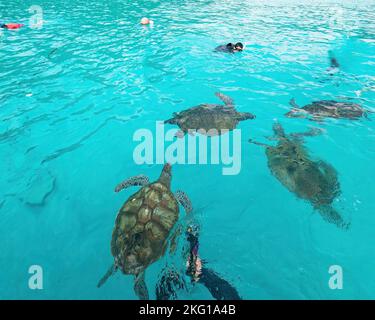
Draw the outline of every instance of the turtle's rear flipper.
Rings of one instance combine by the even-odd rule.
[[[229,107],[233,107],[234,106],[234,102],[233,99],[228,96],[225,95],[219,92],[216,92],[215,94],[219,99],[223,101],[225,105]]]
[[[345,230],[348,230],[350,226],[350,223],[344,221],[340,214],[331,206],[327,205],[323,205],[316,208],[320,213],[324,220],[330,223],[334,224],[338,227]]]
[[[100,288],[108,279],[110,277],[114,274],[116,273],[117,269],[117,268],[114,263],[108,270],[105,275],[101,278],[97,285],[98,288]]]
[[[189,214],[192,210],[192,204],[189,198],[186,193],[180,190],[176,191],[175,195],[180,204],[183,206],[187,214]]]
[[[143,270],[142,272],[137,275],[136,274],[134,285],[134,290],[136,294],[139,298],[141,300],[149,300],[149,296],[147,288],[145,281],[145,273]]]
[[[125,180],[116,186],[115,191],[115,192],[119,192],[122,190],[131,186],[144,186],[148,184],[149,182],[149,180],[147,176],[143,175],[138,175],[133,177],[132,177]]]

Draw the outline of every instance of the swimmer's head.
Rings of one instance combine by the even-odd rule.
[[[240,42],[239,42],[235,44],[233,49],[235,50],[233,51],[242,51],[243,49],[243,44]]]
[[[143,17],[140,22],[142,25],[148,25],[152,23],[152,20],[148,19],[147,17]]]

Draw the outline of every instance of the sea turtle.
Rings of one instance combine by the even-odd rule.
[[[294,98],[290,100],[290,104],[293,109],[284,115],[288,117],[299,118],[305,118],[311,116],[313,120],[319,121],[326,117],[331,118],[343,118],[347,119],[356,120],[362,117],[367,117],[366,110],[359,105],[354,103],[343,102],[339,102],[332,100],[327,100],[315,101],[310,104],[306,105],[302,107],[298,106]]]
[[[184,208],[186,213],[190,213],[192,209],[190,199],[181,191],[177,191],[175,195],[170,191],[171,179],[171,164],[165,164],[158,180],[150,184],[147,177],[143,175],[139,175],[128,179],[118,185],[114,191],[118,192],[130,186],[141,186],[140,190],[128,198],[118,213],[113,231],[111,245],[111,252],[114,257],[114,263],[102,279],[97,283],[99,288],[107,279],[119,269],[125,274],[131,274],[135,276],[134,290],[140,299],[148,299],[148,292],[144,278],[145,271],[148,266],[164,255],[166,249],[170,238],[170,234],[178,220],[179,216],[179,208],[178,201]]]
[[[163,123],[174,124],[179,126],[181,130],[175,136],[182,137],[187,133],[194,134],[196,131],[202,134],[210,136],[219,135],[234,129],[237,125],[239,121],[256,118],[253,114],[246,112],[241,113],[235,110],[233,100],[229,97],[217,91],[216,96],[224,102],[224,105],[214,104],[202,104],[177,113],[174,113],[172,118]]]
[[[336,225],[341,228],[345,229],[349,226],[332,206],[333,200],[341,193],[337,173],[332,166],[321,160],[314,161],[310,157],[303,145],[302,136],[314,136],[319,134],[321,130],[314,128],[307,132],[303,133],[286,135],[282,127],[279,123],[275,123],[273,128],[275,137],[272,138],[278,141],[277,146],[272,146],[249,140],[249,142],[265,147],[268,160],[268,165],[272,173],[289,191],[294,193],[298,197],[309,201],[312,205],[322,216],[325,220]]]

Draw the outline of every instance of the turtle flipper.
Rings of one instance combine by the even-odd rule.
[[[108,270],[105,275],[101,278],[97,285],[98,289],[99,288],[108,280],[108,278],[115,274],[118,268],[117,267],[114,263]]]
[[[323,219],[329,223],[335,224],[338,228],[345,230],[348,230],[350,226],[350,223],[344,221],[344,220],[341,216],[332,206],[327,205],[323,205],[321,206],[317,206],[316,208],[319,212],[323,218]]]
[[[289,105],[290,104],[292,108],[297,109],[301,109],[299,105],[296,103],[295,98],[293,98],[289,101]]]
[[[179,236],[180,236],[182,232],[182,228],[180,224],[173,233],[170,238],[170,247],[169,251],[172,256],[175,252],[177,248]]]
[[[178,201],[184,208],[187,214],[191,213],[192,209],[192,204],[189,198],[186,193],[180,190],[176,191],[175,195]]]
[[[311,119],[311,121],[319,122],[322,123],[324,119],[324,117],[322,117],[322,116],[318,114],[314,114]]]
[[[140,300],[149,300],[149,296],[147,288],[145,281],[145,272],[143,271],[136,275],[134,283],[134,290]]]
[[[268,148],[272,146],[262,143],[258,142],[252,139],[249,139],[248,142],[253,144],[267,148]],[[280,139],[279,137],[278,139]]]
[[[234,106],[234,102],[233,99],[228,96],[227,96],[220,92],[216,92],[215,95],[221,100],[222,100],[227,107],[232,107]]]
[[[178,130],[175,134],[174,136],[178,138],[183,138],[185,136],[185,132],[182,130]]]
[[[119,192],[122,190],[131,186],[144,186],[148,184],[149,184],[149,180],[147,176],[143,175],[138,175],[133,177],[132,177],[125,180],[116,186],[115,191],[115,192]]]

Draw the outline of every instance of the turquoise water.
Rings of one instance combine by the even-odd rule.
[[[256,113],[256,120],[241,122],[238,127],[242,132],[242,165],[240,175],[224,176],[219,165],[174,165],[172,190],[182,189],[188,193],[195,208],[195,218],[201,225],[200,254],[209,266],[233,284],[245,299],[375,299],[375,264],[374,260],[375,194],[373,185],[375,150],[375,117],[371,114],[372,121],[327,120],[321,123],[283,117],[293,96],[299,104],[325,99],[355,102],[370,110],[375,108],[375,5],[371,0],[354,5],[350,3],[323,5],[236,1],[52,1],[42,0],[37,3],[43,9],[44,23],[40,30],[28,27],[30,1],[0,2],[0,21],[26,23],[26,27],[17,31],[1,31],[0,36],[0,195],[0,299],[136,299],[132,286],[132,277],[117,274],[98,290],[96,284],[112,262],[109,245],[116,212],[135,189],[116,194],[113,190],[117,183],[130,176],[142,173],[156,180],[162,165],[138,165],[134,163],[132,134],[139,128],[155,129],[155,121],[169,119],[172,113],[206,102],[217,103],[214,91],[221,91],[234,98],[238,111]],[[270,173],[263,148],[247,143],[249,138],[265,141],[264,136],[272,136],[272,124],[276,118],[288,132],[302,132],[312,125],[325,129],[324,135],[306,139],[306,145],[312,155],[333,165],[338,171],[342,192],[334,205],[352,226],[347,232],[327,223],[305,202],[286,190]],[[152,299],[158,274],[165,265],[173,262],[176,268],[183,269],[184,260],[166,255],[147,270],[146,279]],[[344,289],[330,290],[328,268],[332,265],[341,265],[344,272]],[[213,53],[212,48],[231,41],[242,41],[246,47],[244,52],[233,55]],[[30,265],[40,265],[43,269],[43,290],[29,290]],[[188,292],[179,294],[184,299],[211,299],[210,293],[198,284]],[[326,72],[330,50],[341,64],[340,72],[330,77]],[[153,28],[139,26],[138,22],[143,15],[155,20]]]

